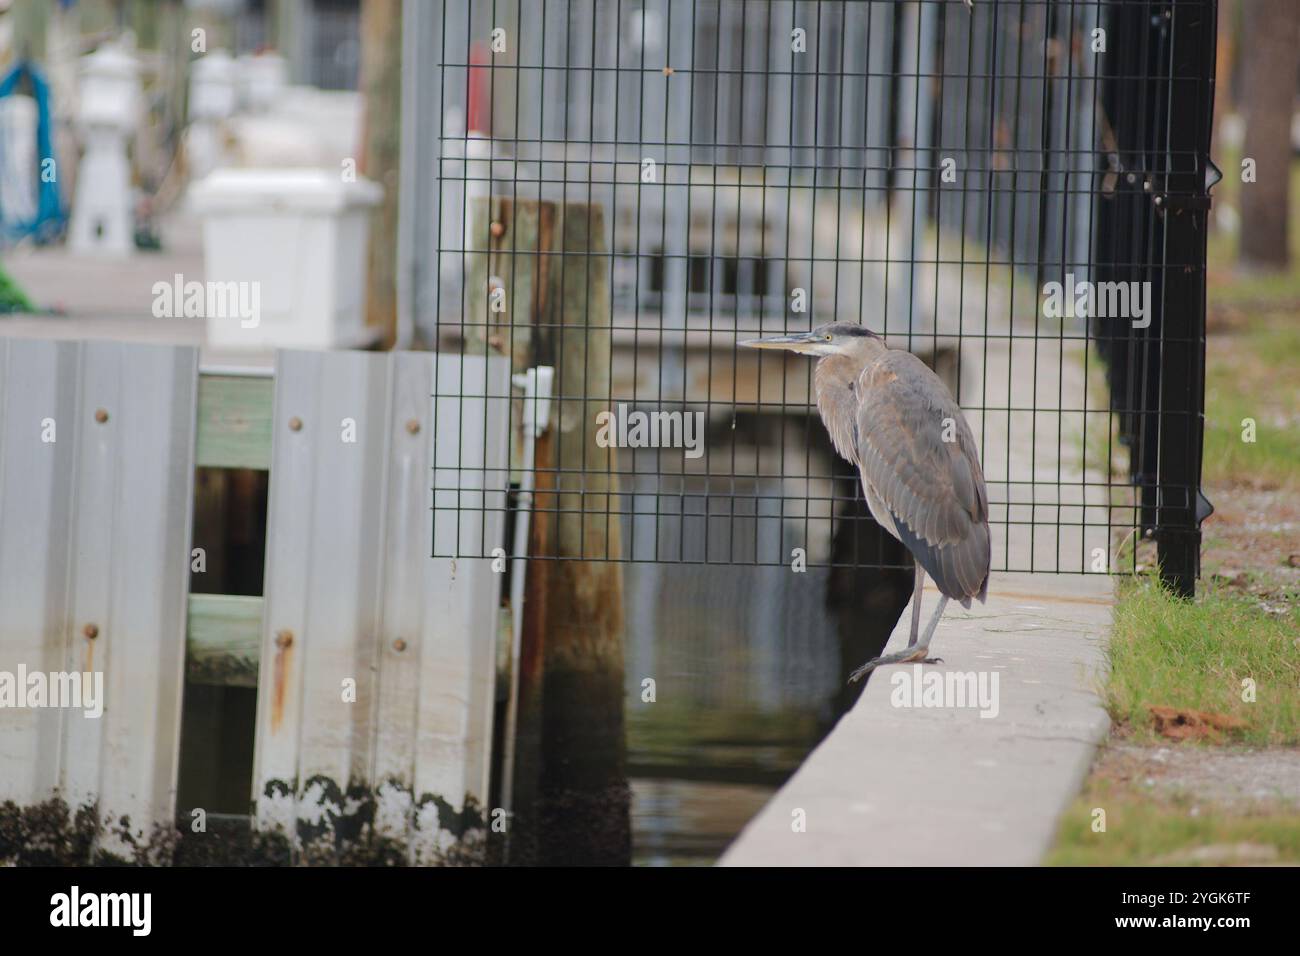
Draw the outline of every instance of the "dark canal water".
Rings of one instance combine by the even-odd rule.
[[[627,627],[626,654],[628,767],[632,798],[633,865],[711,865],[832,726],[859,691],[845,689],[844,675],[886,641],[907,599],[907,583],[889,572],[815,569],[796,575],[786,568],[631,565],[626,572]],[[643,702],[643,679],[655,679],[655,702]],[[847,651],[841,629],[850,631]]]

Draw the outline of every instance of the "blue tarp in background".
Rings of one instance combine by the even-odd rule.
[[[41,177],[45,158],[54,158],[51,122],[51,101],[49,85],[41,72],[34,63],[25,60],[14,66],[0,82],[0,99],[18,91],[22,80],[27,77],[37,109],[37,139],[38,161],[34,167],[39,180],[36,213],[30,221],[16,221],[8,217],[4,209],[0,208],[0,232],[7,241],[14,241],[30,236],[38,242],[50,241],[62,233],[66,219],[59,188],[57,175],[50,177]]]

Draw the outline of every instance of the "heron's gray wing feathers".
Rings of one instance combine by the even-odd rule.
[[[892,512],[900,538],[945,594],[968,605],[970,597],[984,598],[991,555],[987,495],[973,435],[961,411],[939,379],[914,354],[892,350],[860,374],[856,386],[859,410],[856,416],[856,459],[863,477]]]

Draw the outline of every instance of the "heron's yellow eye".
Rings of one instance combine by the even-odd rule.
[[[832,341],[833,336],[829,333],[825,335],[825,341]]]

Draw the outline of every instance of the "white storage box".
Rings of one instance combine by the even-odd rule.
[[[223,50],[215,50],[194,61],[191,68],[188,112],[191,120],[222,120],[234,114],[236,106],[238,75],[235,60]]]
[[[273,107],[283,94],[288,85],[288,72],[286,60],[274,52],[241,55],[239,59],[239,90],[241,106],[255,112],[263,112]]]
[[[344,182],[338,169],[221,169],[190,187],[190,202],[203,221],[205,271],[203,289],[208,343],[222,348],[353,348],[368,345],[374,334],[364,324],[366,261],[370,209],[382,198],[382,188],[367,180]],[[185,282],[186,316],[195,314],[190,305],[199,289]]]

